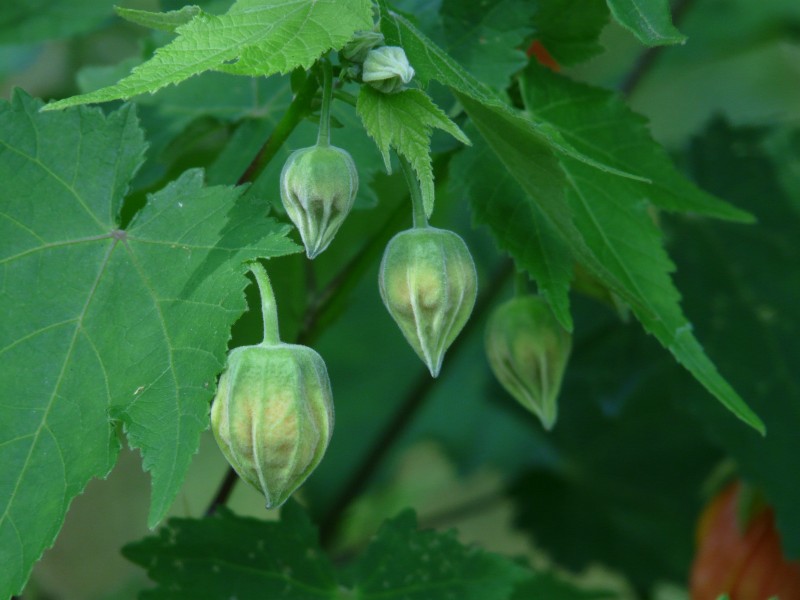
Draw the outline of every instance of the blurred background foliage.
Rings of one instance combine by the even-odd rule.
[[[789,557],[800,558],[800,522],[795,515],[800,491],[796,448],[800,429],[800,316],[795,305],[800,293],[800,4],[796,0],[698,0],[680,3],[680,28],[689,42],[658,51],[633,83],[645,50],[631,34],[612,22],[603,28],[599,43],[562,55],[566,65],[597,55],[562,71],[569,76],[611,89],[631,88],[630,105],[650,120],[652,133],[701,187],[758,216],[759,224],[748,226],[682,218],[662,218],[685,308],[711,358],[767,423],[769,436],[764,440],[727,414],[635,324],[623,322],[610,306],[573,293],[574,350],[560,399],[560,417],[553,432],[547,433],[495,383],[484,357],[483,330],[489,310],[512,295],[512,268],[483,228],[473,229],[468,208],[448,184],[449,141],[435,139],[438,201],[432,225],[445,225],[465,237],[476,260],[482,289],[478,310],[446,359],[442,375],[434,384],[384,311],[376,285],[378,259],[388,237],[411,222],[402,183],[384,174],[379,156],[345,103],[337,103],[334,142],[354,153],[364,183],[356,211],[342,229],[335,244],[310,266],[301,255],[270,262],[280,307],[284,339],[305,335],[326,359],[336,395],[337,429],[325,460],[298,495],[323,528],[354,482],[358,496],[329,544],[344,558],[361,548],[384,519],[411,505],[425,526],[458,528],[461,539],[501,553],[528,556],[535,565],[557,565],[584,583],[615,590],[618,598],[684,599],[696,518],[708,498],[707,483],[719,465],[732,459],[744,477],[768,490]],[[234,183],[246,156],[253,156],[291,98],[289,77],[256,82],[211,73],[137,101],[150,144],[149,161],[136,178],[127,211],[188,167],[205,166],[210,183]],[[116,19],[108,0],[9,3],[0,8],[0,95],[7,98],[14,85],[47,100],[102,86],[137,64],[167,38]],[[36,567],[25,598],[76,599],[130,598],[147,583],[143,572],[120,556],[120,546],[144,536],[150,484],[135,453],[125,452],[107,481],[95,481],[75,500],[57,542]],[[223,477],[227,466],[208,432],[171,515],[201,517]],[[359,256],[357,274],[311,330],[303,320],[308,292],[325,287],[340,267]],[[284,155],[312,139],[316,125],[305,122],[250,191],[277,201],[277,178]],[[435,39],[446,40],[454,25],[438,20],[439,2],[400,2]],[[228,505],[237,513],[269,518],[256,491],[238,484]],[[236,324],[232,345],[251,343],[261,330],[256,310]],[[180,1],[140,1],[125,6],[152,10],[177,8]],[[380,458],[366,480],[358,471],[365,455]],[[201,2],[210,12],[221,12],[229,2]],[[541,19],[549,3],[530,2]]]

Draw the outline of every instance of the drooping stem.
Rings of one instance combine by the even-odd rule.
[[[399,160],[408,185],[413,207],[413,224],[414,228],[421,228],[428,227],[428,222],[421,193],[419,182],[412,166],[406,158],[398,154]]]
[[[323,94],[317,142],[317,146],[328,146],[330,143],[330,108],[332,101],[332,67],[328,58],[324,57],[320,62],[323,70]]]
[[[279,329],[277,311],[277,306],[274,294],[269,277],[264,267],[258,262],[251,262],[250,269],[254,276],[258,285],[261,298],[264,332],[264,339],[262,343],[266,345],[272,345],[280,343]]]

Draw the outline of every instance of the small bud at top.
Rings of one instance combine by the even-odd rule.
[[[405,53],[401,47],[389,46],[383,46],[369,51],[363,65],[362,80],[384,93],[394,93],[402,90],[414,77],[414,69],[410,66]]]

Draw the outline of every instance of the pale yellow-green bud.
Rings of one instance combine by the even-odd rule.
[[[408,342],[427,366],[434,377],[439,375],[444,354],[467,322],[475,302],[477,293],[477,275],[473,260],[464,241],[454,232],[428,227],[410,229],[397,234],[387,245],[380,268],[379,287],[382,300]]]
[[[486,353],[493,372],[505,390],[515,398],[519,403],[538,417],[546,429],[551,429],[556,422],[558,411],[558,396],[571,349],[571,335],[559,324],[546,301],[538,296],[521,296],[507,302],[496,309],[488,322],[485,339]]]
[[[217,396],[212,407],[212,427],[219,446],[229,463],[244,480],[263,492],[268,508],[279,507],[302,484],[322,459],[332,433],[334,418],[331,389],[324,362],[313,349],[300,345],[280,344],[273,346],[253,346],[237,348],[230,352],[227,368],[220,380]]]
[[[403,48],[394,46],[383,46],[369,50],[363,64],[362,80],[384,93],[394,93],[402,90],[414,77],[414,70],[410,65]]]
[[[300,232],[308,257],[312,259],[327,248],[352,208],[358,189],[358,172],[350,154],[343,149],[327,145],[316,145],[293,152],[286,161],[280,177],[282,202],[287,214]]]
[[[322,460],[332,434],[334,415],[331,387],[325,364],[319,354],[309,347],[280,342],[274,295],[266,272],[260,264],[254,262],[251,267],[261,290],[265,338],[260,345],[235,348],[229,353],[226,368],[221,377],[211,411],[212,430],[223,454],[238,475],[265,495],[267,508],[279,507],[301,485]]]

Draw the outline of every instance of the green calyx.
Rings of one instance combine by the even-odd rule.
[[[212,430],[223,454],[239,476],[265,494],[267,508],[279,507],[303,483],[323,458],[332,434],[334,422],[334,413],[330,383],[324,360],[311,348],[281,342],[277,334],[277,317],[272,290],[264,268],[256,263],[252,267],[262,293],[265,331],[265,341],[258,345],[235,348],[229,354],[226,368],[221,377],[211,411]]]
[[[308,257],[312,259],[328,247],[352,208],[358,189],[358,173],[354,162],[348,152],[340,148],[318,145],[294,151],[283,167],[280,179],[282,201],[287,214],[299,231]]]
[[[556,422],[558,410],[558,396],[571,349],[571,336],[557,321],[546,301],[538,296],[527,295],[514,298],[496,309],[488,322],[485,340],[486,353],[492,370],[500,383],[519,403],[538,417],[546,429],[551,429]]]
[[[473,260],[464,241],[454,232],[428,227],[420,227],[400,232],[387,245],[380,267],[379,287],[382,300],[408,342],[427,366],[433,377],[437,377],[440,371],[444,354],[467,322],[475,303],[477,292],[477,274]]]

